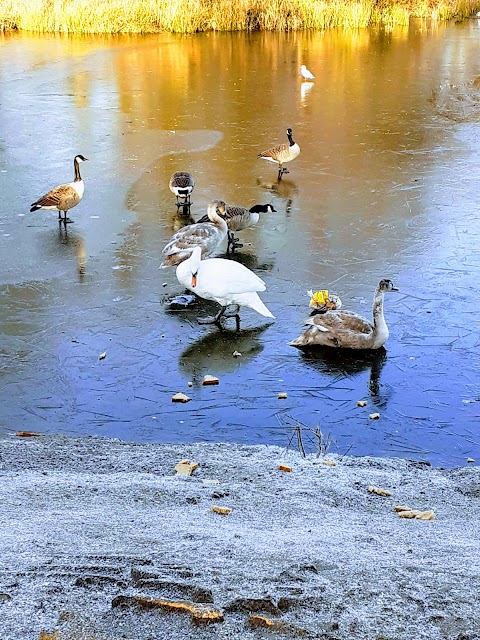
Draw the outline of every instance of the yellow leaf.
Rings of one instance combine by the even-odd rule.
[[[229,515],[231,512],[233,510],[227,507],[223,507],[215,506],[215,505],[211,507],[211,511],[221,515]]]
[[[190,463],[189,460],[183,460],[176,464],[175,469],[176,475],[188,476],[192,474],[194,470],[198,469],[198,463]]]
[[[368,486],[368,490],[370,493],[374,493],[378,495],[388,497],[392,496],[392,492],[388,490],[383,489],[379,487],[372,486]]]

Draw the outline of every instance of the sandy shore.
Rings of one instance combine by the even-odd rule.
[[[218,444],[178,445],[135,444],[94,438],[45,437],[27,440],[14,437],[0,441],[0,615],[3,640],[38,640],[41,631],[57,632],[56,639],[175,639],[293,637],[376,640],[471,640],[480,637],[480,470],[474,466],[445,471],[405,460],[328,456],[337,466],[323,464],[324,460],[270,447],[250,447]],[[400,519],[393,509],[395,504],[435,512],[436,520]],[[190,610],[177,612],[151,607],[153,598],[187,602]],[[200,464],[191,477],[174,476],[174,464],[185,458]],[[211,624],[194,623],[207,608],[222,620]],[[392,498],[368,493],[371,484],[392,491]],[[212,504],[233,509],[226,517],[211,511]],[[279,471],[279,462],[292,466],[291,473]],[[275,631],[266,631],[261,625],[276,624]]]

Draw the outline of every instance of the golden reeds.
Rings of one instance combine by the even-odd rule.
[[[163,31],[189,33],[200,31],[269,30],[324,29],[332,27],[361,28],[373,24],[384,23],[391,26],[398,24],[407,24],[411,16],[441,20],[465,17],[480,9],[480,0],[238,0],[0,0],[0,29],[19,29],[39,32],[86,33],[154,33]]]

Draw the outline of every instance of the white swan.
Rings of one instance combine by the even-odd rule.
[[[232,260],[217,258],[202,260],[200,247],[195,247],[190,257],[177,266],[176,275],[180,284],[204,299],[215,301],[221,305],[221,309],[215,316],[198,319],[199,324],[218,323],[221,317],[235,317],[237,332],[240,328],[239,310],[240,306],[250,307],[262,315],[271,318],[275,318],[261,300],[256,292],[266,290],[265,283],[255,274],[243,265]],[[227,307],[231,305],[235,308],[227,313]]]
[[[217,248],[227,235],[228,229],[227,224],[224,218],[226,209],[226,205],[223,201],[215,200],[208,205],[207,214],[210,222],[201,223],[197,223],[183,227],[173,235],[161,253],[165,256],[161,268],[176,265],[189,258],[192,252],[195,247],[200,247],[201,251],[202,257],[206,257],[212,254]]]
[[[322,346],[349,349],[378,349],[384,345],[389,336],[389,331],[385,320],[383,311],[384,293],[398,290],[389,279],[382,279],[376,288],[373,300],[373,324],[357,314],[347,311],[334,310],[328,311],[324,314],[316,315],[307,319],[304,324],[309,325],[305,332],[288,344],[299,348],[314,346]]]
[[[315,79],[315,76],[307,69],[306,65],[301,65],[300,69],[300,73],[305,80],[311,80]]]

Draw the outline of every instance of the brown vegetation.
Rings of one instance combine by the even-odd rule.
[[[389,26],[408,23],[410,16],[436,20],[466,17],[480,8],[480,0],[366,0],[360,1],[342,0],[216,0],[79,0],[0,0],[0,30],[17,29],[39,32],[55,32],[81,34],[94,33],[155,33],[164,31],[182,33],[205,31],[326,29],[332,27],[361,28],[374,24],[383,23]]]

